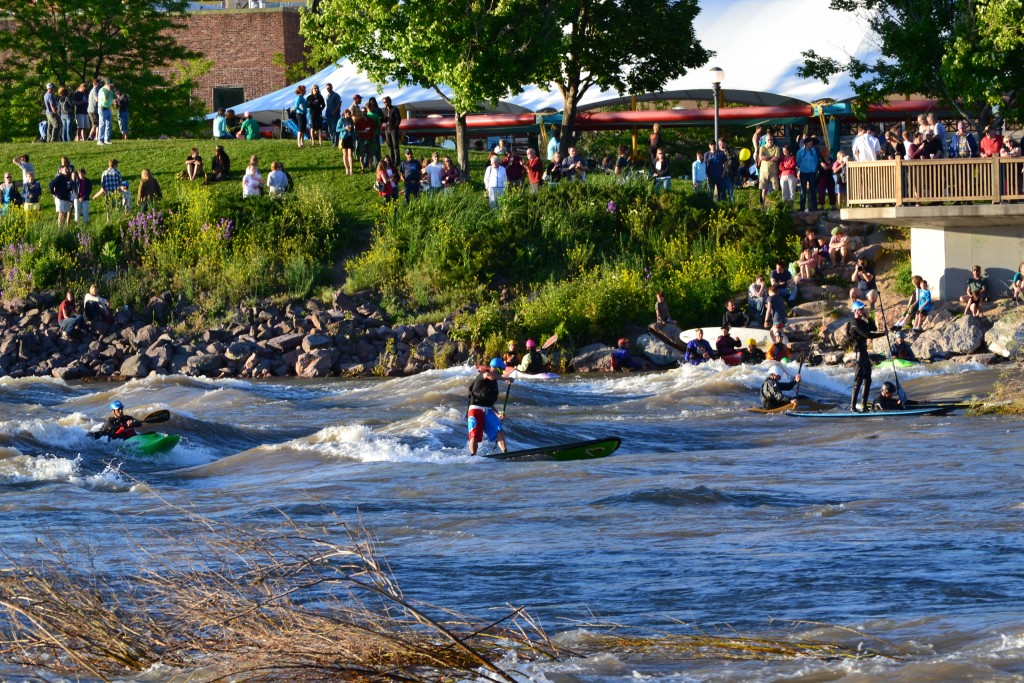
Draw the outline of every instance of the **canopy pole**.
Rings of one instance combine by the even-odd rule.
[[[638,130],[635,126],[631,128],[632,140],[632,152],[631,159],[635,162],[638,158]],[[637,99],[635,94],[631,94],[631,111],[637,111]]]

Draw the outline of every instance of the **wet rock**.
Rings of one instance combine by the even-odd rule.
[[[198,375],[216,375],[224,363],[224,357],[219,354],[211,354],[199,353],[188,357],[185,363],[185,368],[189,374]]]
[[[151,369],[165,369],[169,366],[172,356],[170,348],[166,346],[151,348],[144,353],[149,360],[149,365]]]
[[[973,354],[962,356],[958,356],[952,359],[954,363],[962,364],[975,363],[988,366],[1003,362],[1004,358],[994,353],[982,353],[978,354]]]
[[[333,369],[333,362],[331,356],[331,352],[327,349],[319,348],[309,352],[301,354],[297,359],[295,365],[295,372],[297,376],[307,378],[312,378],[329,376]]]
[[[985,339],[990,351],[1004,358],[1015,359],[1024,358],[1024,313],[1019,309],[1008,313],[998,320],[986,334]],[[0,346],[0,352],[4,348]]]
[[[684,353],[670,346],[660,339],[649,333],[643,333],[637,339],[636,346],[652,364],[661,367],[667,367],[676,364],[682,360]]]
[[[612,347],[600,343],[596,343],[581,348],[571,361],[571,365],[576,372],[608,372],[612,371]]]

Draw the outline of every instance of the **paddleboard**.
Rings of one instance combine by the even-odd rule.
[[[512,370],[504,374],[504,377],[513,379],[534,380],[545,380],[556,379],[560,377],[560,375],[555,373],[545,372],[532,374],[528,374],[517,370]]]
[[[139,434],[124,440],[127,445],[134,449],[137,453],[148,455],[168,451],[174,448],[179,443],[181,436],[176,434],[174,435],[158,432],[148,432],[150,433]]]
[[[617,438],[610,438],[521,450],[504,453],[497,452],[483,455],[488,458],[505,461],[566,461],[602,458],[610,455],[620,446],[621,440]]]
[[[835,404],[825,403],[821,403],[805,397],[799,397],[797,409],[806,412],[814,412],[821,413],[835,408]],[[764,414],[778,414],[791,411],[795,409],[791,403],[780,407],[771,409],[757,408],[747,408],[748,412]]]
[[[771,344],[769,330],[761,328],[739,327],[732,327],[729,335],[738,339],[745,348],[749,339],[754,338],[758,346],[766,346]],[[696,329],[703,329],[705,338],[714,346],[716,340],[721,334],[720,325],[701,328],[693,328],[680,332],[679,339],[685,344],[696,338]],[[789,340],[787,335],[783,334],[783,342],[788,344]]]
[[[908,408],[907,410],[858,412],[841,412],[823,413],[803,411],[790,411],[784,414],[794,417],[830,418],[840,419],[851,418],[905,417],[929,415],[944,415],[955,409],[950,406],[937,406],[939,407],[915,408]]]

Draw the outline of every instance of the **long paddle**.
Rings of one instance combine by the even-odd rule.
[[[503,417],[507,408],[507,404],[509,396],[510,389],[513,382],[513,378],[509,378],[504,399],[502,411],[502,415]]]
[[[800,358],[797,375],[799,377],[801,373],[805,358],[805,353],[807,352],[802,352]],[[799,378],[796,383],[794,400],[798,400],[800,396],[800,385],[801,381]]]
[[[165,423],[170,419],[170,415],[169,411],[165,409],[161,409],[148,414],[141,419],[140,421],[145,424],[152,424]]]
[[[892,345],[889,336],[889,329],[880,292],[876,288],[876,294],[878,297],[880,311],[886,337],[887,349],[887,353],[891,362],[898,396],[899,396],[903,410],[907,410],[907,400],[906,395],[901,386],[896,369],[895,358],[892,352]]]

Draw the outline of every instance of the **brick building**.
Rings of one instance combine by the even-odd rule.
[[[278,90],[288,84],[283,67],[272,64],[274,53],[282,53],[285,64],[290,65],[302,61],[304,41],[299,32],[299,13],[294,7],[267,9],[232,9],[197,11],[189,13],[186,27],[175,35],[183,46],[201,53],[215,64],[200,80],[194,95],[205,103],[210,112],[221,106],[226,108]]]

